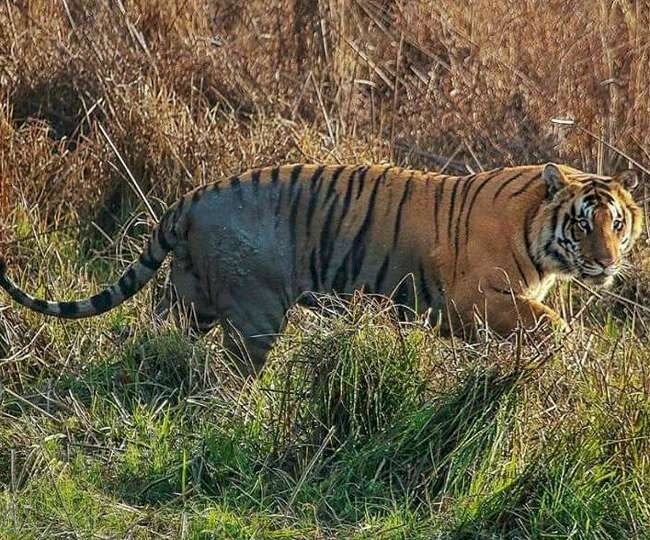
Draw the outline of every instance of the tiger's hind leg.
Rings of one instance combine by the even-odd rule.
[[[283,328],[286,309],[279,300],[275,291],[266,288],[264,283],[251,283],[247,280],[240,282],[234,287],[223,288],[219,289],[220,281],[217,276],[213,276],[215,283],[212,288],[215,298],[210,295],[192,266],[183,260],[173,260],[171,268],[171,283],[166,296],[160,304],[162,310],[166,310],[179,326],[189,329],[199,334],[205,333],[220,323],[223,333],[223,347],[231,358],[236,361],[237,367],[242,375],[257,374],[262,369],[269,351]]]
[[[206,333],[220,321],[215,308],[204,290],[199,278],[195,273],[190,263],[186,260],[175,259],[172,263],[169,277],[166,279],[162,293],[157,298],[153,309],[155,319],[160,323],[170,318],[178,327],[189,329],[199,334]]]
[[[237,359],[239,364],[246,373],[254,374],[259,373],[267,359],[268,354],[284,328],[285,324],[286,309],[277,296],[274,291],[263,291],[259,288],[253,289],[256,297],[252,302],[250,298],[246,302],[246,296],[236,297],[238,301],[223,309],[221,322],[224,334],[224,347],[231,355]]]
[[[264,365],[270,350],[277,338],[275,335],[253,335],[245,336],[239,329],[234,326],[231,321],[222,323],[223,333],[223,347],[226,352],[235,362],[241,375],[246,376],[259,374]]]

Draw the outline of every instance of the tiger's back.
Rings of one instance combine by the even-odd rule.
[[[266,277],[279,273],[284,275],[278,280],[290,300],[305,291],[334,291],[345,294],[362,287],[369,292],[387,294],[392,292],[414,268],[426,266],[427,236],[416,233],[424,216],[419,199],[423,196],[423,186],[433,179],[434,175],[391,167],[294,165],[249,172],[208,189],[188,216],[198,242],[209,236],[214,239],[209,243],[216,248],[209,266],[228,272],[228,252],[237,258],[250,257],[242,267],[264,269],[255,273]]]
[[[222,268],[225,274],[234,266],[261,269],[257,273],[266,277],[280,272],[284,274],[279,281],[290,299],[306,291],[349,293],[360,288],[376,294],[397,293],[399,299],[414,303],[415,298],[406,298],[414,288],[418,293],[418,305],[425,308],[443,309],[443,290],[464,279],[476,258],[484,264],[488,262],[490,251],[507,249],[508,228],[520,228],[520,220],[516,215],[521,204],[530,204],[531,195],[542,200],[544,189],[530,190],[531,184],[541,179],[541,167],[523,167],[497,170],[464,177],[456,177],[386,166],[330,166],[294,165],[250,171],[197,192],[195,206],[188,214],[190,237],[194,227],[197,245],[210,237],[210,268]],[[410,274],[412,278],[410,287],[404,278]],[[251,257],[248,262],[230,260]],[[242,280],[238,269],[234,281]]]

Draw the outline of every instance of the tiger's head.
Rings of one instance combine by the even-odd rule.
[[[592,284],[608,286],[624,267],[624,259],[641,233],[643,218],[641,210],[634,201],[629,191],[635,187],[638,181],[636,172],[629,170],[611,177],[593,175],[549,162],[541,173],[547,188],[547,202],[543,216],[538,254],[545,267],[566,277],[577,277]]]

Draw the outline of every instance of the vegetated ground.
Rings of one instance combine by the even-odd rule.
[[[610,293],[594,296],[575,284],[562,285],[550,301],[573,322],[570,337],[533,344],[523,334],[508,344],[492,340],[473,345],[441,338],[418,322],[399,327],[389,303],[361,297],[341,308],[330,298],[319,312],[296,311],[263,376],[243,382],[223,359],[217,332],[197,342],[172,325],[155,326],[150,318],[151,288],[113,313],[85,322],[60,322],[19,309],[0,296],[0,538],[650,538],[650,348],[648,341],[650,274],[645,235],[633,257],[633,266]],[[146,194],[156,213],[190,187],[254,166],[301,161],[380,162],[455,171],[554,160],[608,173],[628,165],[621,155],[589,135],[588,131],[648,166],[650,143],[649,11],[644,1],[429,1],[331,0],[225,1],[177,0],[10,0],[0,5],[0,144],[1,252],[9,258],[12,276],[28,290],[53,299],[83,296],[111,281],[137,253],[152,223],[111,143]],[[551,125],[551,117],[574,117],[579,127],[568,129]],[[637,198],[647,198],[647,176]]]

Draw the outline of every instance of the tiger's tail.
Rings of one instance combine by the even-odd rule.
[[[6,261],[0,255],[0,286],[18,303],[32,310],[55,317],[70,319],[86,318],[106,312],[118,306],[141,290],[156,273],[169,253],[174,247],[177,241],[177,237],[169,223],[172,219],[173,212],[168,211],[151,235],[139,258],[130,265],[116,282],[99,293],[85,299],[72,301],[51,301],[35,298],[24,291],[6,275]]]

